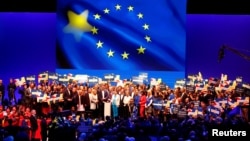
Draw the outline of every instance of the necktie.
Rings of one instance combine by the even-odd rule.
[[[79,105],[81,105],[81,96],[79,94]]]

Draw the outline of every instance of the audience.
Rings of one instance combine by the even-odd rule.
[[[1,101],[0,110],[1,129],[0,132],[0,141],[9,141],[13,140],[18,141],[183,141],[189,140],[194,141],[208,141],[211,133],[211,129],[234,129],[249,130],[248,116],[246,116],[248,109],[245,111],[241,109],[242,112],[233,112],[238,110],[239,105],[244,106],[246,100],[244,95],[239,95],[233,91],[216,91],[208,89],[205,91],[189,91],[185,88],[177,88],[173,89],[156,86],[152,87],[144,85],[136,85],[132,83],[127,83],[122,86],[112,86],[107,83],[103,84],[97,84],[93,86],[82,85],[75,82],[65,85],[54,83],[42,83],[38,85],[32,82],[20,87],[15,87],[16,92],[27,92],[26,97],[23,97],[18,103],[12,103],[7,100]],[[99,106],[99,102],[111,102],[110,107]],[[84,110],[79,112],[78,104],[82,105]],[[41,92],[39,99],[32,92],[38,93]],[[110,113],[111,114],[103,118],[104,113]],[[99,97],[106,97],[104,101]],[[0,81],[0,86],[3,86],[2,81]],[[12,100],[17,100],[12,96]],[[211,112],[211,108],[216,112]],[[29,97],[28,104],[27,97]],[[225,105],[225,98],[227,102]]]

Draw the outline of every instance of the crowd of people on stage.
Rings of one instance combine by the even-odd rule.
[[[172,89],[168,87],[163,88],[157,85],[151,86],[140,84],[135,84],[128,82],[118,86],[113,86],[108,83],[98,83],[92,86],[84,84],[80,84],[75,81],[65,84],[54,82],[49,83],[47,82],[37,84],[33,82],[26,83],[20,86],[16,85],[13,79],[10,79],[9,83],[5,86],[1,79],[0,82],[0,95],[1,97],[0,116],[2,132],[2,137],[5,138],[11,136],[17,140],[21,137],[23,141],[34,140],[47,140],[48,137],[50,141],[57,140],[47,133],[49,130],[50,125],[53,125],[53,120],[72,121],[83,121],[80,119],[95,119],[106,122],[95,127],[93,133],[87,137],[97,140],[101,139],[105,140],[115,140],[111,137],[116,133],[127,132],[124,135],[116,136],[117,139],[128,140],[133,140],[135,135],[128,131],[132,128],[142,137],[150,132],[149,129],[162,130],[154,134],[161,135],[163,140],[173,139],[177,139],[176,135],[178,131],[177,127],[168,127],[172,125],[175,126],[181,121],[174,121],[177,119],[187,122],[181,126],[186,126],[189,124],[195,125],[202,120],[212,121],[233,118],[228,116],[228,112],[237,107],[239,103],[234,103],[221,105],[217,114],[212,114],[209,110],[216,103],[215,99],[221,99],[226,98],[237,102],[237,98],[243,95],[237,93],[233,90],[229,91],[214,91],[210,90],[202,91],[188,91],[185,87],[181,88],[179,87]],[[192,136],[199,133],[193,128],[185,132],[186,135],[180,135],[178,138],[188,139]],[[242,123],[248,121],[248,111],[247,107],[240,118]],[[189,114],[189,112],[197,109],[201,109],[201,114]],[[31,92],[34,90],[42,91],[42,95],[36,96]],[[80,141],[81,135],[85,137],[85,141],[87,135],[79,134],[78,137]],[[15,93],[19,93],[20,97],[18,100]],[[110,103],[110,107],[106,107],[105,103]],[[13,130],[13,126],[17,126],[20,128]],[[58,100],[52,98],[58,96]],[[197,141],[198,136],[194,137]],[[107,116],[106,112],[111,114]],[[107,121],[106,117],[110,117]],[[9,98],[5,99],[6,95]],[[76,120],[76,115],[79,118]],[[183,112],[181,115],[179,111]],[[146,126],[142,126],[144,123]]]

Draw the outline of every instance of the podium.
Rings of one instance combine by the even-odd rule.
[[[106,118],[106,116],[111,116],[111,102],[104,102],[104,118]]]

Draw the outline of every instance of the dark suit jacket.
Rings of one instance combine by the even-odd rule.
[[[90,104],[89,93],[85,93],[83,97],[85,106],[88,106],[89,108]]]
[[[3,97],[5,92],[5,88],[4,84],[1,84],[0,87],[0,92],[2,92]]]
[[[30,122],[31,128],[32,131],[36,131],[38,128],[38,123],[36,117],[33,116],[33,114],[30,118]]]
[[[71,90],[65,89],[63,96],[65,101],[67,101],[67,99],[71,98],[72,99],[73,98],[73,94]]]
[[[97,91],[98,99],[99,103],[102,104],[102,103],[107,101],[109,97],[109,94],[107,90],[103,90],[99,90]],[[104,100],[103,97],[103,91],[104,91]]]
[[[182,96],[181,99],[182,102],[185,103],[185,99],[189,96],[185,93],[182,95],[180,96]]]
[[[81,100],[79,100],[79,95],[75,96],[75,100],[74,98],[76,104],[80,104],[79,101],[81,101],[81,104],[85,104],[84,101],[85,103],[84,98],[84,96],[82,96],[84,95],[80,96]]]

